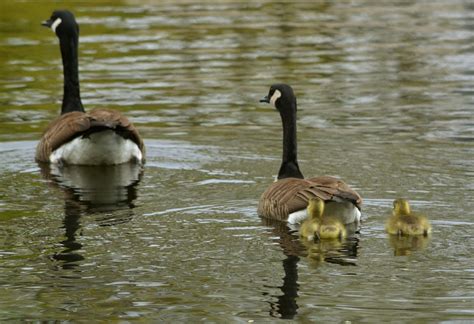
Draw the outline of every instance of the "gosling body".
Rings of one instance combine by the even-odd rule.
[[[324,217],[323,213],[324,213],[325,204],[323,200],[319,198],[310,198],[307,209],[308,217],[302,224],[300,228],[300,236],[305,239],[311,241],[318,239],[341,239],[347,236],[347,232],[345,226],[339,219],[331,217]]]
[[[432,230],[431,226],[426,216],[418,214],[413,213],[410,206],[408,201],[404,199],[396,199],[393,204],[392,214],[389,218],[386,223],[386,230],[389,234],[402,236],[403,235],[422,235],[426,236],[430,234]]]

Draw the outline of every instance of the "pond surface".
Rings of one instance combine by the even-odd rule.
[[[1,1],[0,11],[0,321],[28,320],[99,321],[144,321],[269,322],[279,318],[324,322],[447,321],[474,320],[474,180],[474,5],[466,1],[351,1],[284,2],[256,1],[249,2],[133,1],[83,1],[70,7],[80,23],[80,74],[84,107],[111,107],[127,113],[143,134],[147,148],[147,164],[143,170],[130,166],[101,169],[80,168],[52,169],[34,163],[34,149],[44,127],[58,114],[62,92],[62,70],[57,38],[40,24],[58,5],[48,1]],[[281,155],[281,120],[272,107],[257,102],[274,82],[291,83],[298,97],[298,132],[300,165],[305,176],[331,175],[343,178],[364,197],[361,233],[343,242],[302,245],[295,232],[284,225],[263,220],[255,213],[259,197],[278,172]],[[407,197],[415,210],[428,214],[434,229],[430,238],[389,239],[383,228],[394,198]]]

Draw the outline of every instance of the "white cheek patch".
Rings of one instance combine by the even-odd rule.
[[[270,99],[270,103],[274,106],[275,106],[276,100],[281,97],[282,94],[281,93],[279,90],[275,90],[275,92],[274,93]]]
[[[61,18],[57,18],[53,23],[51,26],[52,31],[55,32],[56,28],[61,24],[62,20]]]

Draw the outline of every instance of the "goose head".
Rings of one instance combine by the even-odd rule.
[[[270,87],[268,95],[261,99],[260,102],[264,102],[272,104],[280,113],[290,112],[296,110],[296,98],[293,91],[292,87],[286,84],[274,84]]]
[[[51,18],[41,23],[43,27],[44,26],[52,29],[52,30],[60,39],[64,37],[77,37],[79,33],[79,27],[76,21],[74,15],[70,11],[66,10],[57,10],[52,13]]]

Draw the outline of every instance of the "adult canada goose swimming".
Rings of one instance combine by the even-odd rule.
[[[338,219],[333,217],[323,216],[325,204],[324,201],[317,197],[315,198],[310,198],[307,209],[308,217],[302,224],[300,228],[300,236],[304,239],[311,241],[323,239],[343,239],[347,234],[344,224]]]
[[[426,216],[413,213],[407,200],[399,198],[393,202],[393,206],[392,214],[387,221],[386,226],[386,230],[389,234],[398,235],[422,235],[426,236],[431,233],[431,226]]]
[[[51,122],[42,137],[36,149],[36,161],[41,162],[46,162],[62,164],[91,165],[107,165],[134,162],[143,163],[145,159],[145,149],[144,144],[137,130],[129,120],[118,111],[107,109],[95,109],[86,113],[81,102],[78,69],[78,49],[79,27],[72,13],[66,10],[54,11],[50,19],[42,23],[43,26],[50,27],[59,39],[63,66],[64,82],[64,89],[61,115]]]
[[[270,103],[279,111],[283,126],[283,157],[277,180],[267,188],[260,198],[258,209],[258,214],[262,216],[288,222],[292,224],[300,222],[307,217],[306,207],[310,198],[318,197],[326,202],[326,211],[332,215],[340,218],[342,222],[346,224],[360,221],[360,207],[363,199],[343,181],[329,176],[323,176],[305,179],[299,168],[297,160],[296,119],[297,105],[295,96],[291,87],[285,84],[275,84],[270,87],[268,95],[259,101]]]

